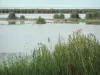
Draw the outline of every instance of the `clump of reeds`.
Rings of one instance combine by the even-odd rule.
[[[3,62],[3,65],[0,65],[0,75],[100,75],[100,44],[99,42],[94,35],[90,34],[86,35],[82,34],[80,31],[76,31],[78,32],[74,32],[71,36],[70,34],[69,37],[67,41],[64,40],[60,37],[59,36],[58,42],[55,46],[53,52],[50,52],[47,46],[43,44],[38,48],[36,50],[35,48],[31,57],[25,56],[18,56],[16,59],[15,57]]]

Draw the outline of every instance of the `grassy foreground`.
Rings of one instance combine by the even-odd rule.
[[[58,42],[55,46],[55,47],[53,51],[54,52],[50,52],[47,46],[45,45],[40,45],[42,46],[34,50],[32,55],[32,59],[29,59],[28,56],[19,56],[12,58],[7,61],[4,61],[0,67],[0,75],[100,75],[100,44],[98,40],[96,40],[95,36],[91,35],[93,34],[84,35],[79,31],[77,32],[76,32],[71,35],[69,35],[67,42],[60,37],[59,36]]]

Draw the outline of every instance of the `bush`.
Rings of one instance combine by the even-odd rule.
[[[65,19],[65,16],[62,12],[60,15],[56,14],[54,14],[53,18],[56,19]]]
[[[65,19],[64,13],[63,15],[62,12],[59,16],[59,19]]]
[[[14,12],[10,12],[8,16],[8,19],[17,19],[16,14]]]
[[[86,15],[86,19],[100,19],[100,13],[98,12],[88,12]]]
[[[58,14],[54,14],[53,18],[55,19],[59,19],[59,15]]]
[[[77,13],[71,13],[70,18],[75,19],[80,19],[79,14]]]
[[[23,19],[24,21],[25,17],[24,15],[20,15],[20,19]]]
[[[45,24],[46,23],[44,18],[41,18],[40,15],[38,19],[36,19],[36,23],[39,24]]]

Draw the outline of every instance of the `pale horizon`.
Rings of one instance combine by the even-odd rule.
[[[100,0],[67,0],[69,1],[65,0],[0,0],[0,8],[58,8],[73,9],[100,9]]]

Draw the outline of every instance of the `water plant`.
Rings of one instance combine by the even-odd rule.
[[[42,44],[41,45],[41,46],[33,50],[31,57],[27,56],[28,55],[23,56],[19,55],[16,57],[9,59],[7,60],[9,61],[4,61],[0,67],[0,75],[100,75],[100,43],[93,34],[90,34],[86,35],[82,34],[80,30],[77,31],[72,33],[74,34],[70,35],[67,41],[65,40],[61,37],[59,37],[57,44],[56,43],[54,49],[51,53],[46,45]]]

